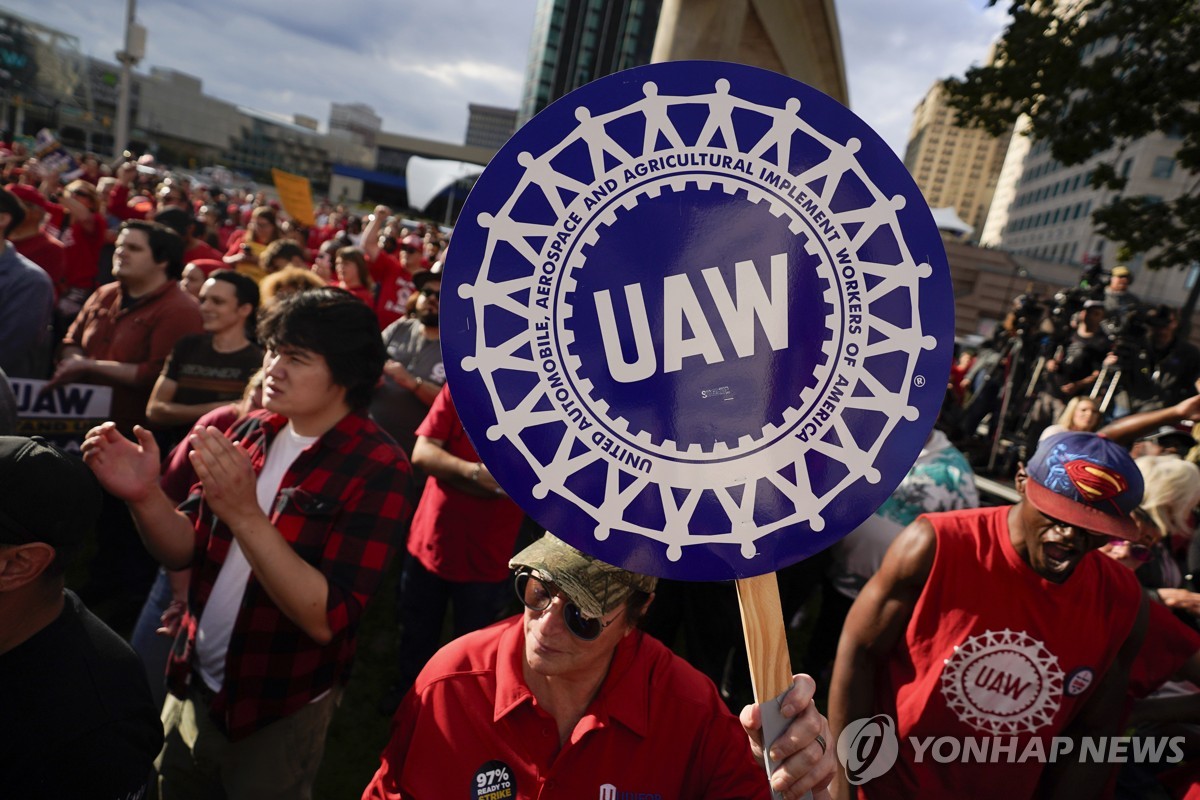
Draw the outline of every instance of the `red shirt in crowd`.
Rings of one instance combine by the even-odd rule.
[[[1034,797],[1046,759],[1018,759],[1035,738],[1049,757],[1053,736],[1060,736],[1100,684],[1132,630],[1143,598],[1133,572],[1097,551],[1086,555],[1064,583],[1048,582],[1023,561],[1011,542],[1007,520],[1011,506],[924,515],[936,530],[937,544],[933,566],[903,636],[877,676],[875,709],[894,716],[900,756],[892,769],[858,787],[867,798],[958,798],[978,796],[981,787],[1004,787],[1005,797]],[[951,737],[1013,743],[1011,759],[941,763],[927,751],[919,762],[909,738]]]
[[[196,239],[190,248],[186,250],[183,256],[183,262],[185,265],[194,261],[207,260],[214,260],[219,261],[224,257],[222,253],[202,240]]]
[[[106,207],[109,214],[122,221],[133,219],[146,219],[146,212],[134,206],[129,205],[130,195],[130,187],[118,182],[110,191]]]
[[[135,385],[113,384],[112,418],[123,433],[130,436],[133,424],[145,424],[145,411],[151,390],[168,355],[182,336],[201,333],[203,328],[198,304],[172,280],[123,308],[124,295],[118,281],[100,287],[87,300],[63,339],[63,344],[81,347],[87,358],[137,364]]]
[[[379,288],[375,309],[382,330],[396,320],[405,316],[407,311],[406,305],[415,288],[410,271],[392,255],[380,249],[375,259],[371,261],[369,266],[372,277]]]
[[[647,633],[635,631],[621,639],[599,691],[562,747],[555,719],[538,705],[523,675],[525,636],[521,615],[452,641],[431,659],[398,709],[380,767],[365,791],[362,800],[434,800],[438,798],[508,797],[517,800],[587,800],[612,798],[769,799],[765,769],[752,756],[746,734],[724,704],[711,681]]]
[[[56,298],[66,290],[66,255],[65,246],[57,239],[49,235],[43,230],[39,230],[33,235],[24,239],[11,241],[18,252],[43,269],[50,277],[54,285]]]
[[[107,225],[105,218],[100,213],[93,213],[90,227],[81,221],[73,221],[61,239],[66,249],[66,268],[65,283],[68,288],[76,288],[90,292],[95,285],[99,267],[100,254],[105,244]]]
[[[467,494],[439,478],[431,477],[426,484],[412,522],[407,549],[431,573],[447,581],[462,582],[503,582],[509,575],[508,565],[524,514],[518,505],[506,496],[484,497]],[[470,462],[480,462],[479,457],[468,438],[456,411],[448,388],[443,386],[416,434],[440,441],[448,453]]]
[[[375,299],[371,290],[363,286],[349,287],[339,282],[335,286],[351,294],[369,307],[374,308]]]
[[[1177,618],[1169,608],[1158,602],[1151,602],[1145,637],[1141,648],[1131,668],[1128,693],[1131,698],[1145,698],[1166,683],[1193,656],[1200,651],[1200,634]]]

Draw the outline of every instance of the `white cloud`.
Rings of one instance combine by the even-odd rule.
[[[981,10],[962,0],[909,0],[904,3],[892,3],[885,0],[840,0],[838,10],[852,109],[878,132],[898,154],[903,155],[914,107],[937,79],[963,73],[968,66],[984,60],[989,45],[1001,31],[1007,16],[1003,9],[992,8]]]
[[[536,0],[448,0],[380,3],[376,0],[207,0],[203,5],[186,0],[141,0],[138,19],[148,30],[147,56],[140,68],[165,67],[202,78],[206,94],[288,117],[297,112],[326,121],[331,102],[364,102],[376,108],[387,130],[434,139],[462,141],[469,102],[515,107],[519,101]],[[1001,30],[1007,15],[1002,6],[979,8],[982,0],[839,0],[837,7],[852,106],[898,152],[903,152],[913,108],[935,79],[954,74],[983,59],[988,45]],[[5,9],[79,37],[84,52],[110,60],[121,46],[125,0],[5,0]]]

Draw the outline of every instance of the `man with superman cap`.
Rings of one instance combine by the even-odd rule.
[[[1116,737],[1130,665],[1142,642],[1148,611],[1133,573],[1095,551],[1110,540],[1136,538],[1136,526],[1130,515],[1141,501],[1144,486],[1138,469],[1123,447],[1092,433],[1066,432],[1047,438],[1015,479],[1021,501],[1013,506],[927,514],[902,531],[851,609],[841,636],[830,696],[830,719],[845,772],[834,796],[846,799],[855,787],[862,797],[969,797],[1098,796],[1111,769],[1105,758],[1080,760],[1081,737]]]

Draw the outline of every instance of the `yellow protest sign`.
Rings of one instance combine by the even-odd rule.
[[[313,227],[315,223],[314,209],[310,181],[305,177],[285,172],[272,167],[272,175],[274,184],[279,194],[282,206],[289,216],[297,222],[307,227]]]

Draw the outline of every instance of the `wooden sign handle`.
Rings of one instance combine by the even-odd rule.
[[[781,733],[785,722],[780,716],[774,715],[775,722],[769,722],[767,710],[773,706],[773,701],[792,686],[792,674],[776,574],[772,573],[736,581],[743,627],[754,696],[763,709],[763,735],[765,744]],[[776,766],[767,755],[769,748],[763,747],[766,771],[770,774]],[[772,789],[773,800],[781,800],[781,796]],[[812,800],[812,792],[807,792],[803,800]]]
[[[741,616],[755,700],[760,703],[776,698],[792,685],[792,674],[776,574],[771,572],[766,574],[736,581]]]

